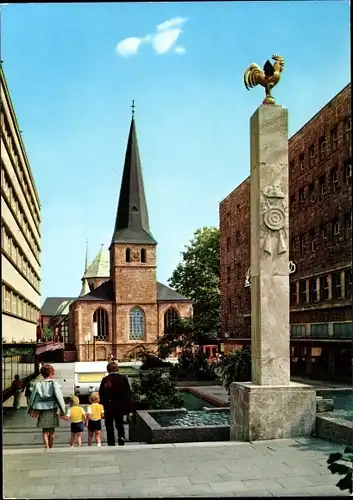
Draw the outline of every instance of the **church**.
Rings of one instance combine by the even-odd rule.
[[[157,243],[152,234],[150,228],[134,116],[132,116],[126,152],[119,198],[114,227],[108,255],[103,246],[91,264],[87,263],[87,255],[80,296],[76,298],[62,298],[48,297],[43,304],[41,312],[46,322],[50,323],[50,319],[59,318],[60,322],[54,321],[56,332],[61,331],[62,341],[66,344],[75,345],[77,361],[98,360],[106,360],[111,353],[119,362],[138,344],[153,348],[158,337],[172,325],[175,320],[192,316],[192,301],[157,281],[156,276],[157,267],[156,254]],[[63,334],[64,324],[67,330],[67,339]]]

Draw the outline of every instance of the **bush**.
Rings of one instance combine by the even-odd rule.
[[[134,395],[136,409],[168,409],[181,408],[183,405],[183,397],[177,390],[174,383],[172,382],[169,374],[165,373],[160,369],[155,369],[139,373],[139,380],[132,380],[132,388]]]
[[[173,379],[190,380],[211,381],[217,378],[208,362],[207,358],[200,348],[195,352],[187,351],[180,354],[177,364],[172,367],[170,373]]]
[[[339,452],[330,454],[330,455],[327,461],[328,467],[332,474],[338,474],[344,476],[340,479],[336,485],[341,491],[348,490],[351,495],[353,494],[353,446],[346,446],[343,454]],[[340,462],[346,462],[344,463],[338,463]]]
[[[251,358],[250,351],[247,347],[241,350],[236,349],[227,355],[223,356],[223,358],[214,365],[214,370],[221,380],[223,385],[229,394],[230,392],[230,386],[232,382],[239,381],[245,382],[251,380]]]

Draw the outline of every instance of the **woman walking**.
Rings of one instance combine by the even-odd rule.
[[[55,373],[54,368],[50,365],[43,365],[40,370],[43,380],[36,383],[31,394],[28,405],[28,412],[33,418],[38,418],[37,427],[42,429],[43,435],[44,446],[46,449],[54,447],[53,445],[55,434],[55,428],[59,426],[59,419],[58,410],[62,416],[65,415],[65,404],[61,389],[57,382],[52,380]]]

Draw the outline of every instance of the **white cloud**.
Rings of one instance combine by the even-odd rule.
[[[142,43],[151,44],[156,54],[160,55],[169,52],[174,46],[174,52],[178,54],[184,54],[186,51],[184,47],[179,46],[175,47],[177,41],[182,31],[181,27],[187,20],[186,18],[176,17],[168,20],[158,25],[155,33],[146,35],[141,37],[130,37],[120,41],[116,47],[116,52],[123,57],[129,57],[137,54]]]
[[[117,53],[123,57],[129,57],[137,54],[139,48],[142,43],[142,39],[140,38],[135,37],[132,37],[124,39],[117,44],[116,49]]]
[[[177,55],[178,54],[182,55],[186,53],[186,49],[185,48],[181,46],[177,46],[174,51]]]

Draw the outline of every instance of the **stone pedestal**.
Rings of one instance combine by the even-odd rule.
[[[307,385],[290,383],[290,333],[289,310],[289,231],[288,208],[288,122],[287,109],[274,105],[261,105],[250,119],[251,153],[251,339],[252,383],[234,383],[231,387],[231,410],[230,439],[244,441],[266,439],[274,439],[310,435],[314,427],[316,403],[316,392]]]
[[[230,424],[230,440],[245,441],[280,439],[311,435],[315,428],[316,410],[316,391],[310,386],[293,382],[288,385],[273,385],[261,386],[250,383],[232,383],[231,388],[231,394],[230,409],[231,413]]]

